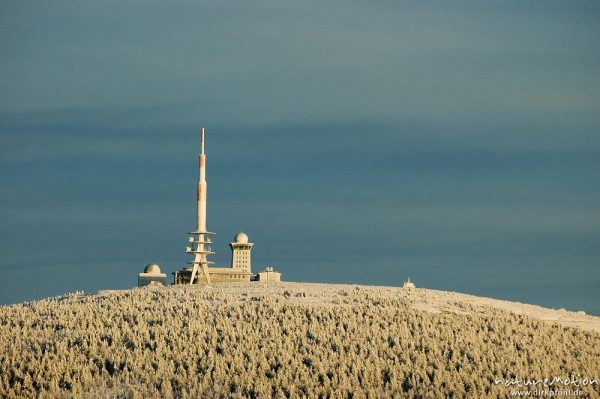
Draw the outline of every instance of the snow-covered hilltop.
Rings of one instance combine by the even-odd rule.
[[[93,295],[74,294],[29,303],[0,307],[0,397],[165,397],[334,398],[429,397],[509,397],[514,389],[497,381],[562,377],[600,379],[600,318],[583,314],[435,290],[305,283],[237,283],[210,287],[192,286],[149,287],[122,291],[103,291]],[[588,397],[600,396],[598,384],[578,387]]]

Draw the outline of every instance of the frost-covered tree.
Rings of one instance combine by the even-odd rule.
[[[81,293],[17,305],[0,307],[0,397],[15,398],[43,397],[192,398],[303,398],[490,397],[509,398],[510,390],[493,384],[494,378],[545,377],[575,375],[599,378],[600,338],[598,333],[546,323],[498,309],[457,302],[451,311],[432,313],[412,309],[411,299],[390,288],[341,288],[334,286],[282,284],[263,292],[258,284],[241,285],[236,288],[203,289],[198,287],[143,288],[127,291],[103,292],[89,297]],[[588,397],[598,397],[600,390],[596,385],[583,391]]]

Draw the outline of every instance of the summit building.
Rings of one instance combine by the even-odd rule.
[[[202,131],[201,152],[199,156],[199,177],[197,185],[197,217],[195,230],[188,233],[188,245],[185,250],[192,258],[183,269],[173,272],[173,284],[202,284],[257,281],[276,282],[281,281],[281,274],[274,271],[272,267],[267,267],[264,271],[257,274],[252,274],[251,254],[254,243],[250,242],[247,234],[243,232],[237,234],[233,242],[229,244],[232,252],[231,263],[230,267],[213,267],[214,262],[209,260],[209,256],[215,253],[211,249],[213,233],[207,230],[206,223],[207,190],[206,173],[205,131],[203,127]]]

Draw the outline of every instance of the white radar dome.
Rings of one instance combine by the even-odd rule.
[[[245,233],[241,232],[235,236],[235,242],[238,243],[244,244],[249,242],[249,238],[248,237]]]
[[[144,272],[150,274],[160,274],[160,270],[159,265],[152,263],[150,264],[149,264],[145,267]]]

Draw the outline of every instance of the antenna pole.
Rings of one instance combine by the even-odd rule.
[[[202,128],[201,139],[201,154],[204,155],[205,153],[204,147],[205,139],[205,128]]]

